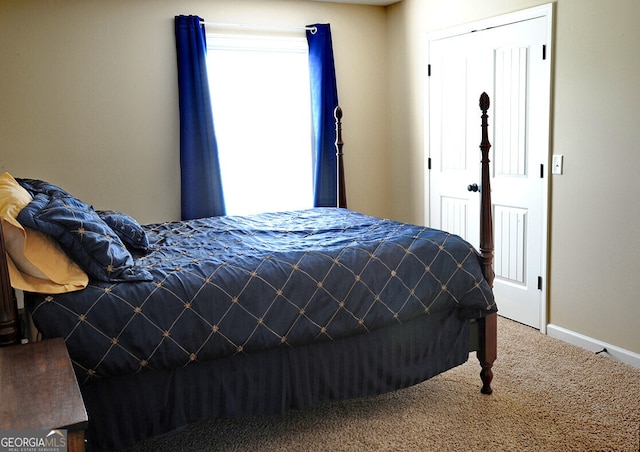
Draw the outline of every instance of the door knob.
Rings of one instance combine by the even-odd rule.
[[[468,185],[467,189],[471,192],[478,192],[479,190],[479,186],[475,183]]]

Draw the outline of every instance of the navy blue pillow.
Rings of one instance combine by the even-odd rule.
[[[145,231],[135,219],[128,215],[120,212],[109,210],[96,210],[99,216],[119,237],[128,248],[146,253],[149,251],[149,242]]]
[[[104,222],[93,208],[57,187],[42,181],[23,179],[16,180],[31,193],[33,200],[20,211],[17,220],[24,226],[38,230],[55,238],[65,252],[93,279],[110,282],[146,280],[152,280],[151,274],[143,268],[134,265],[133,257],[116,233]]]

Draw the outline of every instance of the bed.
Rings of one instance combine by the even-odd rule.
[[[117,449],[156,435],[172,432],[195,420],[214,417],[277,414],[326,402],[383,393],[416,384],[468,361],[470,351],[476,351],[480,363],[481,393],[491,394],[492,366],[496,356],[496,305],[492,294],[493,252],[487,125],[488,95],[480,98],[482,114],[482,174],[481,243],[478,251],[458,236],[443,231],[364,215],[346,208],[346,197],[342,188],[338,207],[252,215],[208,218],[141,226],[129,215],[111,211],[97,211],[59,187],[40,180],[14,179],[30,196],[14,213],[16,222],[28,230],[40,231],[70,258],[50,271],[66,268],[73,277],[63,282],[56,280],[56,294],[43,289],[24,291],[25,307],[42,338],[64,337],[90,418],[86,444],[90,450]],[[17,343],[21,335],[14,293],[16,265],[12,258],[11,226],[3,221],[1,244],[0,342],[4,345]],[[344,188],[340,110],[336,124],[340,185]]]

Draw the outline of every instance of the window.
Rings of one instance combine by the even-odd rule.
[[[212,34],[207,37],[207,57],[209,82],[227,214],[232,215],[313,207],[312,125],[307,41],[305,36],[252,36],[233,34]]]

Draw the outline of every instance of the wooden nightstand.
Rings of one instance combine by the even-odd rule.
[[[67,429],[68,451],[84,451],[84,432],[88,424],[88,417],[65,344],[61,338],[21,345],[17,345],[0,348],[0,430],[44,430]]]

